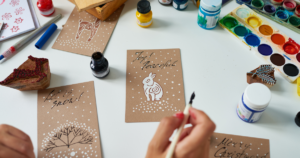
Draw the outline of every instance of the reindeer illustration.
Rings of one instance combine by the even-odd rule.
[[[96,20],[94,22],[90,22],[84,21],[81,19],[79,20],[79,24],[77,33],[75,38],[76,40],[80,38],[81,33],[85,30],[89,30],[91,33],[87,41],[90,42],[97,32],[98,29],[101,23],[101,19],[100,21],[97,17]]]

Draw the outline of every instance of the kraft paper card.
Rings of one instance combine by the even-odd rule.
[[[109,17],[104,21],[102,21],[86,12],[79,12],[74,8],[69,18],[61,31],[52,48],[83,55],[90,56],[95,52],[98,51],[103,53],[116,25],[122,11],[124,5],[123,5],[118,9]]]
[[[170,116],[179,111],[183,111],[185,107],[184,87],[183,82],[180,49],[163,49],[159,50],[127,50],[127,55],[126,87],[126,122],[159,122],[164,116]]]
[[[83,83],[59,87],[42,90],[38,90],[38,158],[51,158],[55,157],[59,158],[74,157],[85,157],[102,158],[99,128],[95,96],[94,83],[93,81]]]
[[[209,158],[262,158],[270,158],[269,140],[268,139],[264,139],[249,137],[234,135],[224,134],[218,133],[214,133],[211,139]]]

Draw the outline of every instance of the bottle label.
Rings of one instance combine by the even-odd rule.
[[[187,7],[188,3],[187,1],[185,4],[181,4],[180,7],[180,9],[185,9]]]
[[[97,73],[93,71],[92,71],[94,76],[96,77],[100,77],[100,78],[105,76],[109,73],[110,69],[109,66],[106,71],[101,73]]]
[[[218,14],[210,15],[205,13],[201,11],[200,12],[201,8],[201,6],[199,10],[198,17],[198,23],[201,27],[209,29],[216,27],[217,23],[219,19],[219,12]]]
[[[159,0],[160,3],[165,4],[171,4],[172,2],[172,0]]]
[[[177,9],[178,5],[173,1],[173,7]]]
[[[140,22],[137,18],[137,23],[142,26],[147,26],[151,24],[152,23],[152,19],[148,22],[144,23]]]
[[[187,6],[188,5],[188,1],[184,4],[180,4],[179,7],[180,8],[178,8],[178,4],[177,3],[173,1],[173,7],[177,9],[181,9],[185,9]]]
[[[249,123],[257,122],[260,118],[264,110],[260,111],[256,111],[251,109],[245,105],[245,103],[243,101],[243,96],[239,103],[236,109],[237,113],[237,114],[240,118],[241,119],[246,122],[251,122]]]
[[[46,11],[41,11],[40,9],[40,11],[42,15],[47,15],[45,16],[52,14],[54,11],[55,10],[53,6],[50,10]]]

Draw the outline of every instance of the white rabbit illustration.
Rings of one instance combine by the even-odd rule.
[[[151,100],[153,101],[157,101],[161,99],[163,95],[163,90],[161,86],[156,82],[153,81],[154,77],[155,79],[156,74],[152,74],[152,72],[151,72],[148,77],[147,77],[143,80],[144,88],[144,92],[147,98],[147,101],[150,101],[150,99],[149,95],[151,95]]]

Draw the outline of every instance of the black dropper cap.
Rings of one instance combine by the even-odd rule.
[[[295,118],[295,122],[300,128],[300,113],[299,111]]]
[[[146,0],[142,0],[138,2],[137,7],[138,12],[143,13],[141,14],[145,14],[151,11],[151,9],[150,2]]]

